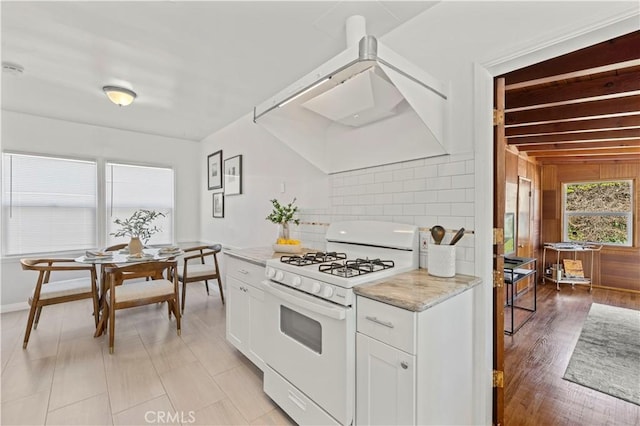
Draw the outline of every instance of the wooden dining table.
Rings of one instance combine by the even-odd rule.
[[[90,251],[85,254],[74,259],[75,262],[86,264],[101,265],[108,265],[127,264],[153,261],[157,261],[173,259],[184,254],[183,250],[178,248],[172,251],[162,247],[143,248],[143,257],[132,256],[126,251],[104,252],[104,255],[89,255]],[[99,283],[99,298],[101,306],[103,296],[106,290],[103,275],[101,272],[98,277]]]

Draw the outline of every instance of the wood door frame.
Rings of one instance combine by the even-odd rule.
[[[603,17],[602,21],[573,31],[554,34],[546,41],[518,50],[502,51],[502,56],[489,58],[485,61],[473,63],[474,154],[475,158],[476,196],[476,237],[475,246],[476,260],[475,267],[476,275],[482,278],[485,284],[476,296],[477,307],[483,312],[474,325],[475,344],[474,349],[478,355],[475,361],[474,384],[477,404],[476,409],[480,416],[487,424],[492,421],[493,394],[492,389],[493,329],[492,322],[493,312],[491,292],[492,274],[492,250],[490,244],[492,240],[493,216],[493,170],[494,166],[492,113],[493,107],[494,77],[521,68],[591,45],[637,30],[637,14],[627,14],[614,17]]]

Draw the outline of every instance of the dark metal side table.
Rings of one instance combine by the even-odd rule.
[[[536,301],[537,295],[536,291],[537,281],[537,258],[511,257],[505,257],[504,262],[504,280],[506,287],[506,298],[505,307],[510,309],[510,313],[509,324],[505,323],[505,334],[512,335],[516,332],[528,321],[529,321],[536,311]],[[533,286],[533,300],[529,307],[518,303],[518,299],[527,294],[518,295],[517,284],[524,280],[528,280]],[[515,324],[515,311],[523,311],[527,314]],[[531,291],[529,283],[527,286],[527,292]],[[529,277],[534,277],[530,281]]]

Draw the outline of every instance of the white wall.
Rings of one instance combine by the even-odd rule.
[[[449,147],[454,155],[445,159],[422,160],[425,164],[410,162],[331,175],[327,205],[314,209],[302,202],[305,219],[326,222],[342,218],[373,217],[380,212],[380,218],[431,226],[437,221],[454,226],[468,225],[475,230],[473,246],[463,255],[471,260],[469,266],[485,283],[474,291],[474,383],[475,419],[478,424],[491,424],[492,298],[491,294],[492,210],[492,127],[491,122],[492,76],[522,67],[638,29],[638,2],[442,2],[380,39],[388,46],[437,78],[450,83],[451,122]],[[206,228],[213,234],[219,232],[228,244],[241,246],[268,243],[273,235],[260,226],[254,238],[239,237],[219,223]],[[232,134],[251,134],[257,130],[242,129],[254,125],[248,120],[234,124],[232,131],[209,137],[209,153],[223,144],[233,146]],[[447,175],[446,163],[465,163],[465,172],[454,181],[464,185],[465,195],[461,199],[454,195],[456,188],[440,186],[444,180],[453,185],[455,175]],[[259,199],[243,201],[245,207],[253,206],[256,225],[260,222],[258,212],[266,215],[265,201],[268,197],[261,195]],[[322,226],[311,226],[302,230],[303,239],[318,244]],[[393,150],[393,140],[371,140],[372,150]],[[442,205],[424,199],[422,193],[441,197],[454,196]],[[415,178],[415,174],[428,167],[435,176]],[[277,182],[272,182],[268,187],[277,194]],[[452,210],[458,204],[465,213]],[[305,173],[313,173],[313,166],[309,165]],[[375,183],[387,183],[388,187],[378,187]],[[258,145],[266,138],[260,134]],[[391,179],[386,182],[375,182],[379,179]],[[211,213],[206,208],[203,215]],[[278,143],[269,141],[270,146]]]
[[[208,242],[220,242],[227,246],[237,247],[268,246],[274,243],[277,236],[277,226],[265,219],[272,209],[271,199],[276,198],[283,203],[287,203],[296,198],[296,204],[301,208],[321,209],[328,207],[328,177],[276,139],[259,125],[253,123],[251,113],[203,140],[200,153],[201,196],[202,200],[200,211],[201,240]],[[222,148],[224,159],[242,154],[242,195],[225,196],[224,218],[212,218],[212,194],[217,191],[207,191],[207,170],[206,159],[208,155]]]
[[[197,165],[200,160],[200,144],[190,141],[63,121],[2,110],[1,132],[2,150],[29,153],[65,156],[102,161],[114,160],[136,164],[171,166],[175,172],[176,242],[198,241],[200,236],[199,222],[200,188],[201,181]],[[10,309],[11,305],[24,304],[35,283],[35,274],[22,271],[17,258],[3,257],[0,274],[0,301],[3,310]]]

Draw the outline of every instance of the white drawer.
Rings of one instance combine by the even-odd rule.
[[[323,425],[321,426],[340,425],[336,421],[313,401],[268,366],[264,369],[263,388],[266,394],[298,424],[303,425]],[[350,418],[348,424],[353,423]]]
[[[357,296],[357,331],[411,354],[416,354],[416,313],[363,297]]]
[[[226,273],[233,277],[250,284],[256,285],[265,278],[265,266],[261,266],[227,255],[226,258]]]

